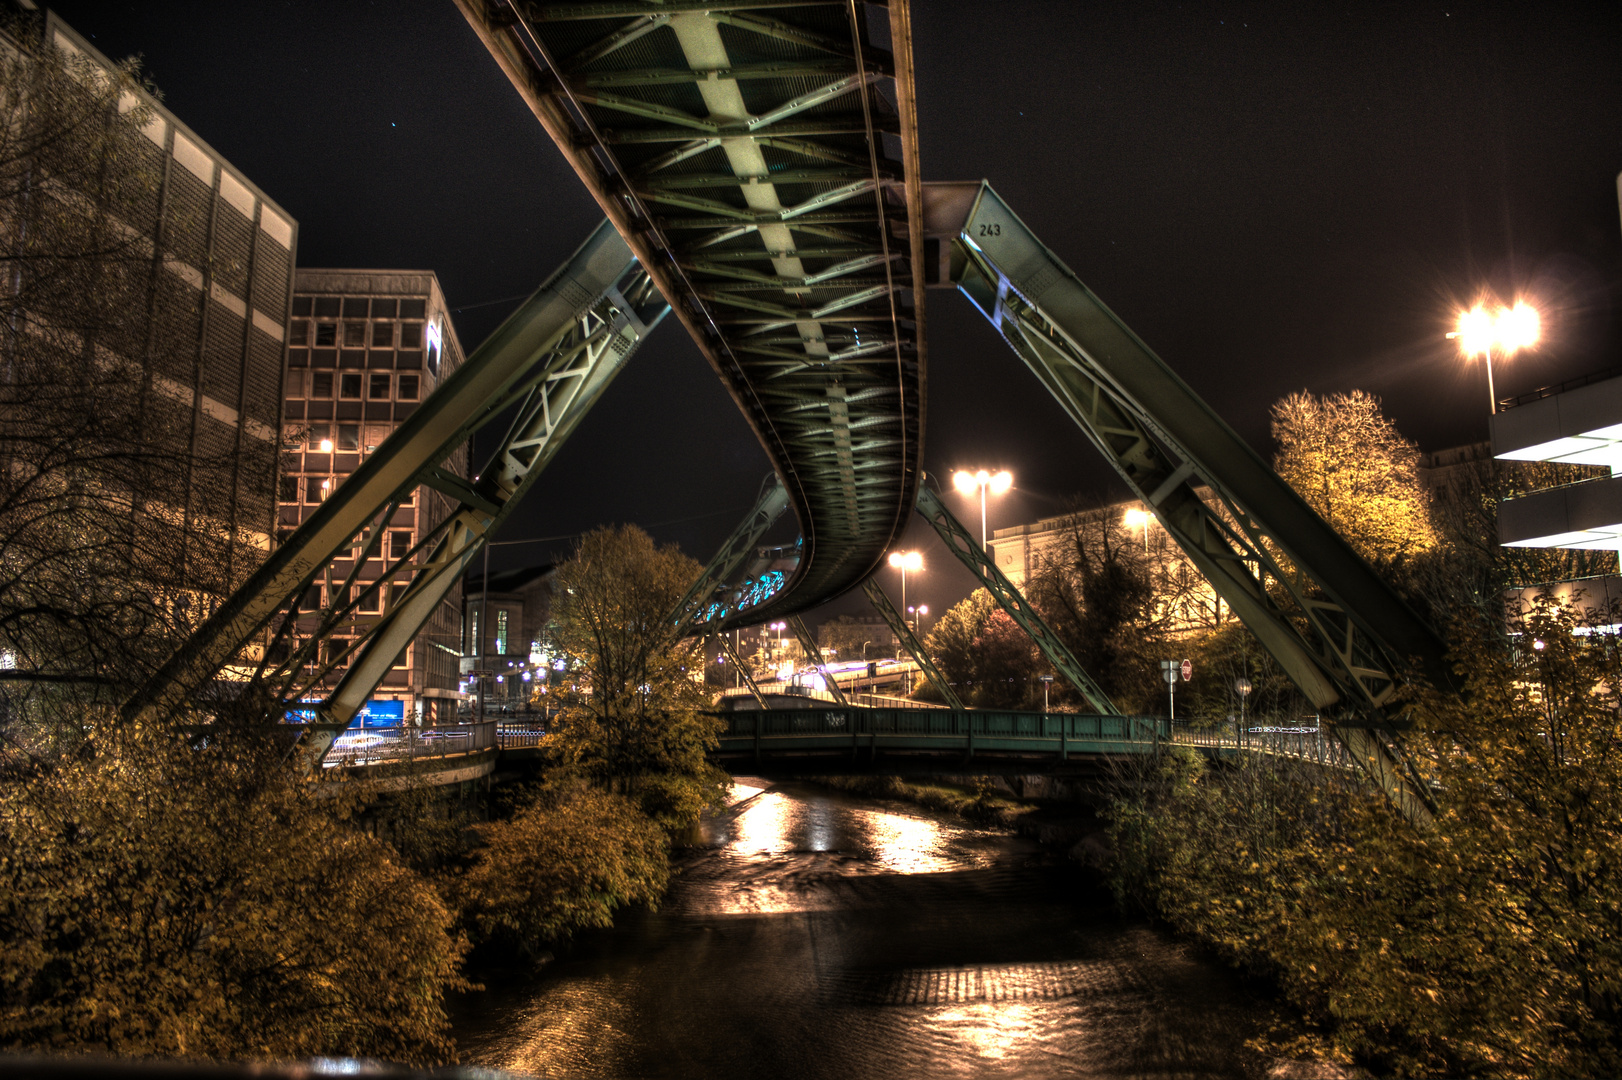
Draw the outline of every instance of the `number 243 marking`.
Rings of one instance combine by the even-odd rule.
[[[992,237],[1001,235],[1001,227],[999,223],[980,223],[979,228],[978,235],[982,237]]]

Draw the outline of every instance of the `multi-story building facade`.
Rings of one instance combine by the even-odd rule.
[[[280,488],[279,530],[288,535],[464,360],[437,278],[431,271],[299,269],[293,294],[285,391],[284,459]],[[450,593],[374,694],[375,711],[431,723],[455,716],[462,647],[460,588]],[[408,570],[372,590],[391,561],[407,557],[449,517],[455,508],[447,495],[419,486],[390,520],[379,557],[367,560],[356,580],[363,596],[356,619],[379,615],[409,581]],[[313,611],[342,599],[334,594],[355,568],[352,559],[334,560],[302,606],[313,613],[299,622],[305,632],[317,621]],[[326,644],[326,656],[338,655],[348,646],[342,631]],[[466,449],[450,464],[460,475],[467,476]],[[329,687],[343,673],[341,665],[328,679]],[[420,562],[427,554],[426,546],[411,561]]]
[[[466,641],[462,670],[468,674],[463,687],[476,697],[482,681],[485,708],[513,712],[528,707],[547,684],[548,659],[536,649],[549,616],[556,566],[548,564],[490,573],[487,591],[482,573],[469,575],[464,581]],[[489,675],[473,674],[485,670]]]
[[[190,629],[263,561],[273,537],[286,329],[299,227],[287,213],[191,129],[54,14],[22,13],[0,40],[8,99],[18,103],[3,137],[0,227],[5,259],[5,399],[0,409],[8,455],[42,475],[78,538],[15,591],[37,590],[38,599],[12,597],[21,607],[83,609],[109,626],[163,627],[141,643]],[[51,644],[10,640],[6,650],[31,666],[80,668],[95,661],[73,651],[68,634]],[[32,522],[7,523],[13,540],[35,528]]]

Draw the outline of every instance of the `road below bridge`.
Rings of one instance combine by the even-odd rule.
[[[1201,958],[1153,926],[1117,914],[1104,887],[1075,865],[1025,839],[896,803],[863,799],[800,783],[740,779],[734,809],[709,823],[704,847],[680,857],[671,893],[658,912],[624,913],[615,929],[586,937],[553,964],[475,973],[486,988],[461,1000],[456,1010],[455,1035],[464,1061],[545,1077],[644,1078],[735,1077],[822,1078],[1137,1076],[1263,1077],[1280,1064],[1248,1050],[1245,1042],[1281,1020],[1280,1005],[1215,962]]]

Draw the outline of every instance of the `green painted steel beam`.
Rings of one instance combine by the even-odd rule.
[[[739,673],[742,680],[762,710],[770,707],[761,689],[726,633],[722,632],[718,635],[724,652]]]
[[[665,618],[672,633],[677,636],[710,630],[727,625],[726,619],[735,613],[723,603],[724,591],[753,552],[767,531],[788,508],[787,492],[772,478],[764,485],[756,502]],[[712,616],[708,610],[719,603],[722,609]]]
[[[830,673],[820,648],[814,636],[801,618],[797,615],[790,617],[786,620],[800,642],[802,647],[817,669],[822,675],[828,691],[835,699],[837,703],[843,706],[850,704]]]
[[[513,396],[532,391],[548,379],[550,358],[574,356],[591,347],[579,339],[583,320],[605,320],[594,336],[627,354],[655,314],[637,315],[618,290],[642,275],[628,247],[612,227],[605,222],[554,276],[528,299],[412,413],[313,513],[122,708],[126,718],[179,707],[219,673],[277,614],[297,613],[299,598],[331,562],[361,537],[376,547],[380,514],[420,484],[436,479],[445,483],[442,465],[480,429],[497,418]],[[514,486],[493,473],[474,485],[481,506],[463,507],[474,533],[484,535],[493,517],[488,507],[504,501]]]
[[[952,246],[949,262],[956,284],[996,328],[1309,700],[1330,716],[1369,776],[1413,819],[1427,817],[1425,791],[1413,782],[1395,738],[1358,736],[1356,728],[1398,729],[1407,722],[1394,698],[1401,670],[1414,662],[1440,686],[1450,683],[1441,638],[1219,416],[1049,251],[989,186],[981,185],[940,185],[930,201],[940,212],[927,228]],[[1197,489],[1203,485],[1211,494],[1209,504]]]
[[[872,605],[901,644],[949,708],[960,710],[967,708],[929,656],[898,610],[875,579],[870,578],[862,584],[863,590]]]
[[[1099,714],[1119,715],[1118,708],[1018,590],[985,554],[981,547],[925,482],[920,485],[917,508],[951,552],[963,563],[999,605],[1029,636],[1052,666],[1070,682]]]

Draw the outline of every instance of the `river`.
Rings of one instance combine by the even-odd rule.
[[[486,974],[484,991],[466,996],[456,1010],[455,1034],[465,1062],[545,1077],[704,1078],[1096,1077],[1255,1077],[1302,1074],[1247,1049],[1246,1042],[1279,1020],[1283,1011],[1266,993],[1146,923],[1117,914],[1106,891],[1077,867],[1024,839],[898,803],[864,799],[804,784],[742,780],[732,812],[707,824],[707,846],[682,857],[667,900],[657,912],[625,912],[613,930],[590,936],[540,970]]]

